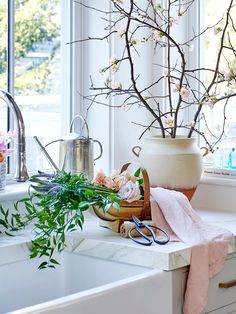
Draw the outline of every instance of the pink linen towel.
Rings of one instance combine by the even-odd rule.
[[[187,282],[183,311],[184,314],[200,314],[206,306],[208,299],[208,289],[209,279],[221,270],[228,252],[228,243],[232,236],[231,232],[225,229],[211,225],[203,221],[196,213],[185,195],[179,192],[158,187],[156,188],[151,188],[151,204],[152,220],[160,227],[165,229],[169,233],[171,241],[181,241],[192,246],[190,266]]]

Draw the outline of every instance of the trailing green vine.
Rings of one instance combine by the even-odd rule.
[[[16,202],[15,207],[15,212],[10,215],[8,210],[4,210],[1,206],[0,210],[1,214],[0,225],[7,229],[4,233],[11,234],[10,231],[19,230],[30,224],[32,224],[35,233],[35,237],[32,241],[31,252],[30,258],[39,257],[45,257],[39,266],[40,269],[48,267],[54,267],[58,262],[54,257],[54,252],[61,252],[65,247],[65,236],[67,232],[75,231],[79,228],[82,229],[84,221],[84,213],[90,206],[97,205],[107,211],[112,206],[119,209],[120,199],[115,191],[92,183],[82,174],[78,175],[74,175],[64,172],[57,175],[53,175],[42,173],[31,177],[32,184],[29,189],[29,196]],[[22,204],[25,211],[24,215],[20,209]]]

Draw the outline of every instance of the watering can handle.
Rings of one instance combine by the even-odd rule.
[[[101,142],[97,140],[93,140],[93,142],[99,143],[98,144],[100,148],[100,153],[98,157],[94,158],[94,161],[98,159],[102,156],[103,152],[103,148]]]
[[[134,146],[132,149],[133,154],[137,157],[139,157],[139,155],[142,149],[140,146]],[[135,150],[138,149],[138,152]]]
[[[87,137],[89,140],[89,130],[88,125],[85,119],[80,115],[76,115],[72,120],[70,126],[70,134],[72,131],[73,125],[75,120],[79,118],[80,119],[83,121],[87,131]]]

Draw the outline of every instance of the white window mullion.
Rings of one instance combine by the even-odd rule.
[[[13,97],[14,95],[14,91],[15,69],[15,0],[8,0],[7,13],[8,28],[7,31],[7,90]],[[10,110],[10,108],[7,108],[8,115],[7,124],[7,129],[14,129],[14,119],[13,114]],[[16,158],[14,157],[13,157],[8,160],[8,173],[12,173],[15,171],[14,168]]]
[[[63,13],[61,17],[62,28],[61,31],[61,36],[62,68],[62,80],[63,80],[62,84],[63,88],[62,93],[62,104],[63,102],[61,119],[62,123],[62,128],[61,132],[63,136],[68,133],[70,121],[72,116],[73,100],[73,93],[72,82],[74,81],[73,76],[74,73],[73,68],[73,45],[68,44],[73,40],[74,22],[73,17],[73,1],[62,0],[61,7]]]
[[[8,0],[8,25],[7,46],[7,91],[13,95],[14,95],[14,80],[15,54],[15,38],[14,34],[15,34],[14,30],[15,18],[15,0]]]

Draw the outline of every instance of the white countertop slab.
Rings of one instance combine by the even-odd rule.
[[[190,264],[191,247],[181,242],[170,242],[166,245],[162,245],[154,244],[148,247],[137,244],[128,238],[124,238],[108,229],[100,227],[98,218],[88,213],[82,231],[74,232],[67,237],[67,246],[66,250],[72,252],[79,254],[83,254],[122,262],[132,264],[154,268],[158,268],[167,271],[186,266]],[[30,241],[33,235],[30,228],[19,233],[14,237],[0,235],[0,265],[27,258],[30,253],[29,251]],[[232,253],[236,252],[236,213],[228,212],[219,212],[198,210],[199,215],[207,222],[230,230],[234,236],[230,242],[228,252]]]

